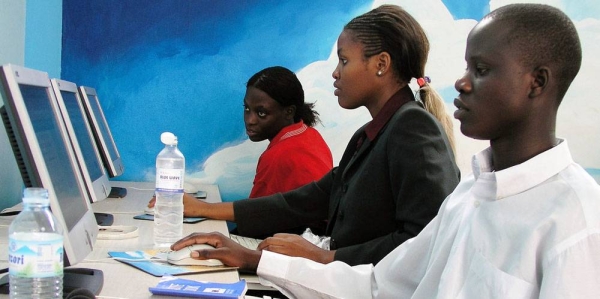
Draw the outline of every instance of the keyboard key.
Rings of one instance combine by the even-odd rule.
[[[256,250],[258,246],[258,244],[263,240],[253,238],[240,236],[238,235],[230,234],[230,238],[236,242],[244,247],[252,250]]]

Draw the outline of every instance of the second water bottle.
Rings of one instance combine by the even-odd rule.
[[[154,211],[154,246],[160,248],[167,248],[176,241],[182,238],[183,226],[183,205],[185,162],[184,156],[179,150],[177,146],[177,137],[168,131],[161,134],[161,141],[165,146],[163,150],[158,154],[156,161],[156,186],[155,193],[156,199]]]

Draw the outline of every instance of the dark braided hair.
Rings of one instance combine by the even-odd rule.
[[[392,65],[392,69],[400,83],[408,83],[414,78],[425,78],[425,68],[430,47],[428,39],[422,27],[410,14],[400,7],[395,5],[382,5],[370,11],[351,20],[344,28],[357,41],[363,45],[363,54],[365,59],[383,52],[390,54]],[[427,111],[436,117],[442,125],[451,145],[454,151],[454,136],[452,120],[446,112],[445,106],[440,96],[428,83],[418,90],[419,97]]]
[[[401,81],[408,82],[413,78],[419,78],[424,77],[425,67],[429,50],[429,43],[424,31],[416,20],[407,12],[398,6],[392,5],[383,5],[370,11],[351,20],[344,28],[346,30],[351,30],[355,39],[364,45],[364,57],[368,58],[383,52],[387,52],[390,56],[392,60],[392,67]]]
[[[252,76],[248,81],[246,87],[254,87],[266,93],[284,107],[295,105],[296,109],[294,117],[295,124],[301,120],[308,126],[313,127],[319,121],[318,112],[313,111],[314,103],[305,103],[303,87],[295,74],[287,68],[279,66],[274,66],[263,69]]]

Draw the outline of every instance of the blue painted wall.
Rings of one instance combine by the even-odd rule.
[[[304,1],[218,1],[158,0],[147,6],[143,1],[88,1],[66,0],[64,4],[62,78],[79,84],[92,86],[97,89],[126,168],[125,173],[119,180],[153,180],[154,159],[161,147],[159,136],[162,131],[171,131],[178,135],[180,147],[186,156],[189,172],[200,169],[203,162],[214,152],[228,145],[238,144],[246,140],[242,119],[242,103],[246,80],[254,73],[267,66],[283,65],[293,70],[298,70],[313,61],[327,59],[342,27],[350,18],[370,8],[371,3],[351,0],[343,1],[311,1],[309,5]],[[247,185],[236,196],[246,196],[249,190]]]
[[[11,0],[2,2],[0,12],[0,64],[10,64],[20,65],[48,72],[53,77],[60,77],[61,57],[62,13],[62,0]],[[23,183],[4,128],[0,124],[0,170],[0,210],[21,202]],[[0,100],[0,105],[3,105],[3,100]]]
[[[60,78],[61,72],[62,20],[62,0],[28,0],[26,7],[26,18],[25,51],[25,66],[31,68],[46,71],[51,78]]]
[[[305,88],[308,101],[316,102],[324,124],[319,127],[338,160],[350,134],[369,119],[366,110],[345,111],[338,107],[333,94],[331,74],[337,59],[332,53],[337,37],[346,22],[384,1],[308,1],[162,0],[92,1],[64,0],[63,5],[62,78],[96,88],[126,167],[125,173],[118,180],[147,181],[154,180],[154,159],[161,147],[159,136],[162,131],[171,131],[179,136],[180,147],[187,159],[188,177],[193,181],[219,184],[224,200],[231,200],[246,196],[250,188],[257,158],[266,145],[249,143],[244,133],[242,118],[242,102],[245,81],[254,73],[267,66],[283,65],[297,72]],[[584,41],[584,67],[563,105],[559,122],[559,135],[568,138],[576,159],[595,174],[600,167],[600,158],[596,153],[600,147],[596,138],[600,133],[600,101],[586,96],[598,94],[600,89],[590,78],[597,72],[598,59],[587,53],[596,53],[600,5],[590,0],[582,2],[554,2],[574,18]],[[428,72],[447,103],[449,112],[454,110],[450,103],[456,95],[453,84],[464,68],[464,45],[468,31],[491,7],[489,1],[429,0],[421,1],[397,0],[388,2],[402,5],[423,24],[432,43]],[[459,146],[459,163],[464,173],[470,172],[469,161],[471,154],[487,145],[466,138],[457,130]],[[510,1],[493,1],[493,5],[499,6]]]

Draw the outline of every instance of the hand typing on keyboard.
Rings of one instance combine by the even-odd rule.
[[[239,244],[246,248],[253,250],[257,250],[259,243],[263,240],[253,238],[240,236],[238,235],[230,234],[230,238]]]
[[[266,250],[290,256],[302,257],[325,264],[332,262],[334,259],[335,250],[324,250],[308,241],[299,235],[291,234],[276,234],[272,237],[267,238],[259,244],[257,250]]]

